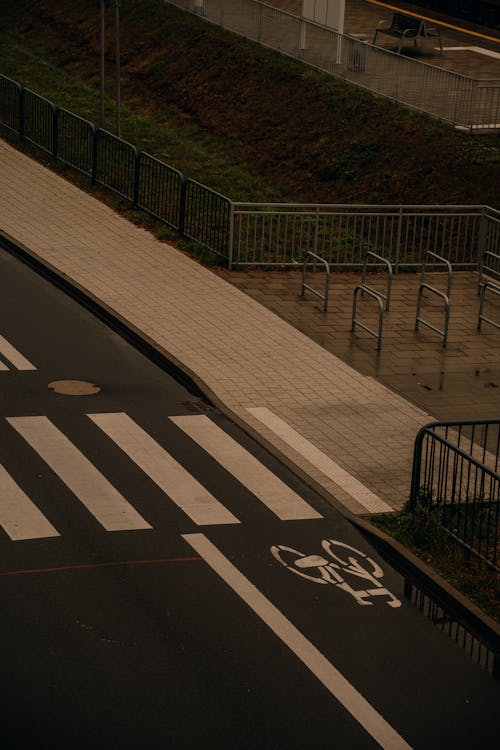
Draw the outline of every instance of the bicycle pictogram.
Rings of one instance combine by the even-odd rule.
[[[271,552],[275,558],[279,562],[288,570],[301,577],[318,584],[332,584],[353,596],[357,603],[362,606],[370,606],[374,603],[368,600],[374,597],[387,597],[386,604],[393,608],[401,607],[401,602],[380,582],[384,574],[382,568],[372,559],[359,550],[338,540],[323,540],[321,544],[325,555],[308,555],[298,550],[282,545],[275,545],[271,547]],[[367,581],[370,585],[369,589],[365,583],[365,589],[355,589],[346,581],[346,577]]]

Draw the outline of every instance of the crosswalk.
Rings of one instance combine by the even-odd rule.
[[[110,532],[149,530],[153,527],[134,506],[135,500],[121,494],[78,445],[67,437],[63,430],[46,416],[5,417],[7,423],[23,440],[28,450],[37,454],[74,497],[105,530]],[[171,453],[125,412],[86,414],[95,431],[95,440],[111,441],[144,475],[146,482],[151,481],[162,491],[166,504],[172,503],[198,526],[239,524],[237,497],[230,509],[204,486],[203,477],[195,476],[197,469],[188,471]],[[222,489],[227,473],[250,493],[256,505],[266,513],[283,521],[322,518],[321,514],[206,415],[165,416],[165,424],[171,423],[192,442],[193,452],[206,454],[220,466],[220,478],[214,484]],[[10,540],[17,541],[59,537],[60,532],[37,506],[36,498],[30,498],[2,465],[2,446],[0,446],[0,528]],[[25,473],[29,473],[29,460],[23,465]]]
[[[9,367],[0,357],[0,371],[9,371],[12,367],[17,370],[26,371],[31,371],[36,370],[36,367],[8,341],[0,334],[0,356],[7,360],[11,367]]]

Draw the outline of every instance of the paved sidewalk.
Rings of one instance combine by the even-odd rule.
[[[0,229],[6,232],[124,318],[205,385],[220,402],[355,513],[375,512],[401,506],[408,494],[413,441],[418,428],[433,418],[368,376],[359,373],[254,300],[190,258],[119,216],[113,210],[0,140]],[[280,421],[273,432],[248,409],[267,409],[258,413],[261,418],[275,415],[286,423],[284,438],[289,441],[305,439],[323,453],[319,454],[309,445],[299,447],[308,455],[307,459],[274,433],[284,427]]]

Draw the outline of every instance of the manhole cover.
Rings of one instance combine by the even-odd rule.
[[[93,395],[100,392],[101,388],[92,383],[78,380],[60,380],[49,383],[48,388],[52,389],[55,393],[66,395],[80,396],[85,395]]]

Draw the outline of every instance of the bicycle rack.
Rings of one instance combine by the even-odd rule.
[[[365,288],[370,288],[366,282],[367,265],[385,265],[388,272],[386,292],[385,294],[377,290],[373,290],[386,301],[385,309],[389,312],[392,286],[392,281],[393,271],[391,263],[386,259],[379,255],[370,251],[367,251],[364,262],[362,272],[361,286]],[[371,263],[368,259],[369,256],[375,259]]]
[[[483,279],[485,273],[490,275],[499,277],[498,281],[500,282],[500,255],[494,253],[490,251],[485,251],[482,256],[479,267],[479,271],[477,293],[479,295],[481,294],[481,290],[486,282]]]
[[[483,310],[485,301],[486,293],[488,289],[496,295],[500,296],[500,287],[496,285],[491,282],[484,282],[481,287],[481,292],[479,312],[478,317],[477,330],[480,331],[483,320],[498,329],[500,329],[500,324],[487,317],[483,315]]]
[[[362,284],[355,287],[354,291],[353,300],[352,321],[351,332],[355,332],[356,325],[361,328],[371,335],[377,338],[377,351],[381,351],[382,339],[383,315],[383,305],[380,293]],[[357,320],[356,319],[357,302],[359,293],[365,293],[377,300],[379,309],[378,324],[378,331],[376,332],[363,323]]]
[[[443,348],[446,348],[448,335],[450,307],[450,301],[452,278],[452,270],[451,263],[446,259],[430,251],[426,251],[421,271],[420,284],[417,297],[417,303],[415,327],[415,331],[418,332],[420,324],[424,325],[437,333],[443,337]],[[445,304],[445,323],[443,331],[420,317],[422,298],[424,289],[442,298]],[[428,257],[431,257],[447,267],[448,271],[447,292],[445,293],[428,284],[424,280]]]
[[[328,263],[324,258],[311,251],[305,252],[303,263],[302,274],[301,295],[303,298],[306,289],[324,301],[323,308],[324,312],[327,312],[328,308],[328,304],[330,281],[330,268]],[[312,287],[307,285],[306,282],[307,264],[308,258],[313,258],[313,272],[316,272],[316,262],[318,261],[324,265],[326,274],[325,279],[325,290],[323,294]]]

